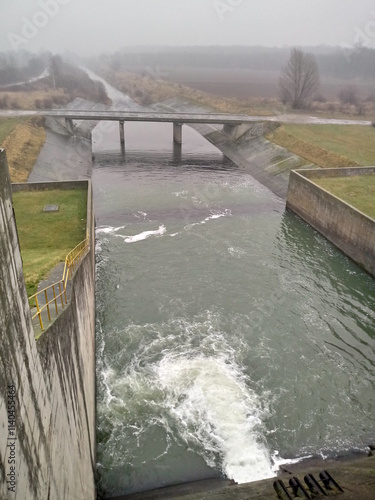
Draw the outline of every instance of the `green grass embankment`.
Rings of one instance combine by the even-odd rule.
[[[359,166],[371,166],[375,165],[375,128],[369,126],[345,125],[284,125],[267,135],[267,139],[297,154],[308,161],[324,168]]]
[[[23,263],[23,268],[28,295],[32,295],[36,292],[39,282],[47,277],[49,272],[60,262],[64,261],[67,254],[81,242],[86,236],[87,189],[76,189],[74,190],[55,190],[28,192],[24,191],[12,194]],[[59,206],[59,212],[43,212],[44,206],[50,204]]]
[[[325,179],[314,178],[313,182],[351,205],[365,214],[374,219],[375,219],[375,174],[369,174],[371,175],[351,176],[347,177],[323,178]]]

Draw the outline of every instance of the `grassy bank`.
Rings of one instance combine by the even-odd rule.
[[[321,167],[346,167],[359,165],[364,166],[375,165],[375,130],[373,127],[345,125],[284,125],[267,135],[268,139],[280,145],[304,158],[309,162],[311,162]]]
[[[362,212],[374,219],[375,219],[375,174],[370,175],[354,176],[339,178],[313,179],[313,181],[320,186],[353,206]]]
[[[53,190],[38,192],[19,192],[13,194],[13,201],[17,225],[27,291],[29,296],[35,293],[39,282],[47,277],[48,273],[60,262],[64,261],[67,254],[79,243],[85,239],[86,231],[87,189],[77,189],[75,190]],[[43,212],[43,207],[48,204],[59,205],[59,212]]]
[[[39,117],[35,118],[12,118],[0,120],[0,147],[5,148],[12,182],[26,182],[29,175],[45,142],[46,134],[43,125],[43,119]]]
[[[34,89],[30,88],[29,90],[7,91],[0,91],[0,107],[3,109],[11,109],[34,110],[40,108],[49,108],[56,107],[67,104],[71,99],[70,94],[63,89],[50,89],[46,88]]]

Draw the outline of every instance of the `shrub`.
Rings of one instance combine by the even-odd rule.
[[[51,109],[53,106],[53,102],[51,98],[44,98],[43,101],[43,108],[46,109]]]

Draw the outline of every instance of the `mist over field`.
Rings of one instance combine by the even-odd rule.
[[[83,91],[85,78],[71,68],[63,75],[57,68],[68,68],[54,58],[62,56],[64,63],[89,67],[143,105],[171,96],[178,88],[153,89],[150,81],[165,81],[214,96],[218,99],[234,99],[243,101],[223,105],[192,95],[189,90],[183,95],[224,111],[251,112],[259,111],[258,103],[248,103],[249,99],[264,99],[260,106],[269,112],[275,109],[275,101],[280,102],[279,79],[294,46],[314,55],[319,73],[320,85],[312,94],[308,104],[315,100],[317,111],[372,115],[375,98],[375,10],[372,0],[213,0],[112,0],[108,3],[101,0],[3,0],[0,33],[0,91],[21,90],[12,86],[37,78],[39,82],[23,90],[46,91],[52,86],[64,88],[65,96],[34,96],[35,107],[62,105],[71,97],[87,97]],[[7,108],[24,105],[24,100],[4,94],[0,96],[0,107]],[[90,94],[101,102],[107,101],[102,89],[93,85]]]
[[[359,44],[375,48],[375,8],[372,0],[262,0],[113,0],[107,2],[97,0],[1,0],[0,51],[21,50],[60,52],[72,51],[80,55],[94,55],[114,51],[131,46],[167,46],[258,45],[267,47],[333,45],[347,47]]]

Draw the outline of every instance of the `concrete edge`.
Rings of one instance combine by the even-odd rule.
[[[375,278],[375,220],[341,199],[314,183],[313,179],[320,177],[329,177],[330,172],[324,173],[320,170],[293,170],[290,175],[286,205],[287,209],[291,210],[309,224],[359,266]],[[343,173],[340,169],[331,169],[331,177],[341,177],[351,175],[359,175],[357,170],[350,168]],[[375,173],[375,167],[363,167],[361,172]]]
[[[90,188],[89,182],[92,181],[86,179],[86,180],[59,181],[34,182],[18,183],[12,183],[12,192],[29,191],[37,191],[57,189],[68,190],[75,189]]]
[[[358,214],[358,217],[362,218],[375,224],[375,220],[352,205],[332,193],[321,187],[312,180],[315,178],[329,178],[352,177],[360,175],[375,174],[375,167],[350,167],[346,168],[318,169],[304,169],[292,170],[290,173],[290,183],[293,179],[293,176],[303,178],[306,183],[310,184],[312,188],[323,192],[338,204],[350,209]],[[286,207],[295,211],[291,207],[287,196]]]

